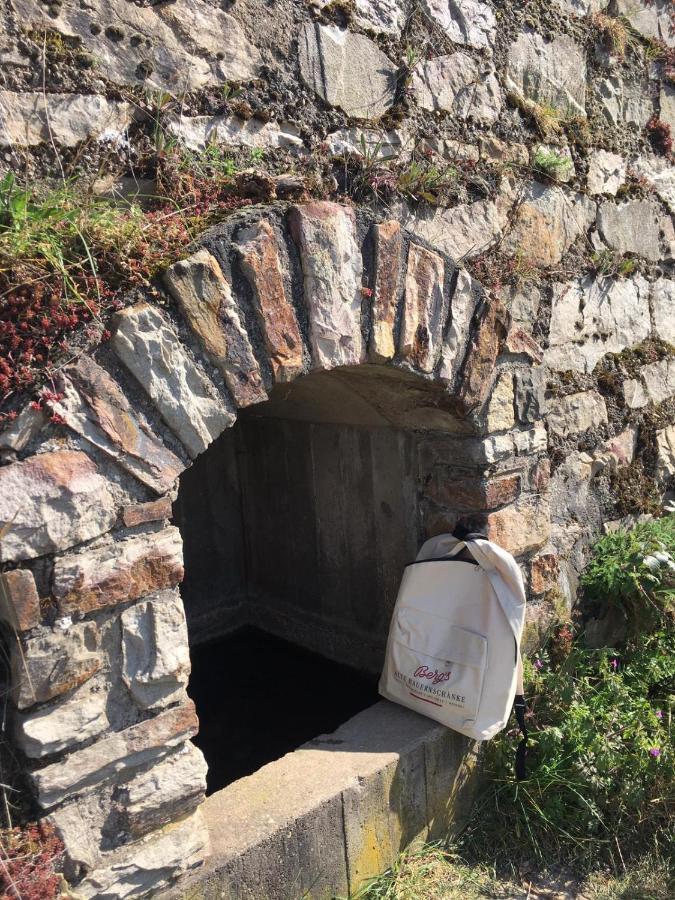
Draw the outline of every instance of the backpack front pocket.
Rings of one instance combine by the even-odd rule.
[[[445,620],[416,609],[403,608],[397,616],[390,652],[394,679],[409,705],[412,697],[420,703],[420,711],[433,712],[424,705],[436,706],[435,718],[443,717],[461,724],[475,719],[479,708],[487,663],[488,641],[483,635],[449,623]]]

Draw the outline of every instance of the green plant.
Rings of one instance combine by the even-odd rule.
[[[439,170],[435,165],[424,162],[418,162],[413,160],[399,173],[396,183],[396,187],[399,193],[414,200],[424,200],[430,203],[438,203],[442,198],[457,182],[459,178],[459,170],[451,164]]]
[[[259,162],[263,161],[265,156],[265,152],[263,148],[257,147],[251,149],[250,154],[252,162]]]
[[[554,181],[562,181],[569,177],[572,170],[572,162],[570,158],[562,153],[544,148],[538,148],[533,159],[533,169],[537,172],[542,174]]]
[[[625,16],[612,16],[598,12],[591,18],[591,23],[600,33],[605,43],[612,52],[621,59],[625,58],[626,50],[630,47],[637,49],[639,43],[630,23]]]
[[[637,525],[631,530],[621,529],[603,536],[595,546],[593,556],[582,576],[581,582],[586,600],[620,607],[636,629],[643,629],[672,616],[675,604],[675,516],[665,516]]]
[[[668,857],[675,834],[675,630],[672,617],[675,594],[675,517],[667,517],[604,536],[595,546],[592,558],[582,577],[585,601],[620,607],[629,622],[628,638],[621,648],[590,650],[573,638],[570,626],[557,629],[552,645],[525,662],[526,693],[532,698],[528,717],[532,748],[528,757],[528,779],[514,782],[512,770],[517,733],[504,733],[486,747],[485,768],[488,783],[462,841],[468,852],[480,859],[487,854],[501,867],[517,866],[519,859],[534,858],[541,867],[559,862],[588,871],[607,864],[620,873],[627,860],[657,849]]]

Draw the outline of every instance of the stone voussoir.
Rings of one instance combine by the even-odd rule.
[[[400,289],[403,242],[401,227],[398,221],[391,220],[371,226],[374,249],[374,268],[372,286],[372,325],[368,351],[369,361],[381,363],[392,359],[395,353],[394,332]]]
[[[57,378],[58,389],[63,395],[62,399],[51,404],[54,411],[62,417],[70,428],[112,458],[141,482],[161,495],[170,488],[184,468],[182,461],[160,442],[146,425],[140,422],[119,385],[91,357],[83,356],[75,364],[64,369]]]
[[[445,305],[443,287],[444,289],[445,263],[441,256],[411,242],[409,247],[407,270],[405,280],[405,296],[399,342],[399,353],[401,358],[420,371],[428,374],[432,372],[437,358],[440,345]]]
[[[58,558],[54,563],[53,593],[62,615],[83,614],[140,598],[149,593],[175,586],[183,579],[182,541],[178,528],[171,526],[160,531],[147,533],[98,548]]]
[[[115,316],[111,343],[118,356],[144,389],[169,427],[181,441],[192,459],[200,453],[234,421],[234,416],[217,395],[216,389],[194,364],[169,321],[158,309],[146,303],[140,303],[123,310]]]
[[[240,256],[242,269],[252,289],[255,309],[262,329],[275,381],[284,382],[293,380],[303,370],[303,342],[295,311],[287,296],[284,280],[285,264],[281,256],[279,243],[273,227],[267,219],[257,223],[238,232],[235,247]]]
[[[361,329],[362,280],[362,256],[357,242],[355,216],[353,209],[327,201],[315,201],[292,208],[289,214],[291,233],[299,248],[304,278],[304,299],[308,310],[312,356],[312,368],[317,369],[330,369],[337,366],[356,365],[364,360],[364,344]]]
[[[178,303],[185,318],[208,356],[221,372],[237,406],[244,407],[264,400],[267,396],[263,383],[259,365],[255,357],[245,326],[242,314],[234,298],[230,284],[226,279],[217,260],[207,249],[201,248],[191,256],[174,264],[165,272],[164,282]]]
[[[462,371],[457,400],[462,410],[469,412],[481,406],[486,400],[492,384],[496,360],[507,334],[510,318],[508,311],[504,305],[495,298],[489,298],[485,303],[478,323],[472,335],[469,347]]]

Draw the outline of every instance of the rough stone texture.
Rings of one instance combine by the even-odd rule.
[[[54,411],[62,417],[68,426],[117,462],[139,480],[159,494],[166,492],[184,469],[182,462],[155,437],[148,427],[139,421],[118,384],[88,356],[82,356],[77,363],[62,370],[57,377],[58,390],[64,395],[62,400],[51,404]]]
[[[662,485],[667,486],[675,474],[675,424],[656,432],[657,454],[657,478]]]
[[[591,373],[597,362],[607,353],[617,353],[626,348],[635,346],[650,336],[651,327],[649,309],[649,284],[640,276],[630,279],[617,280],[607,277],[585,276],[570,283],[554,285],[550,329],[549,348],[546,352],[546,363],[556,370],[574,370]]]
[[[464,411],[469,412],[483,404],[490,392],[496,360],[508,328],[508,312],[500,302],[494,298],[485,303],[479,322],[471,337],[461,376],[460,386],[457,392],[457,401]]]
[[[175,332],[161,312],[148,304],[139,304],[121,311],[115,318],[112,345],[116,353],[150,396],[165,421],[183,443],[192,458],[196,457],[227,427],[233,423],[233,417],[217,397],[211,385],[190,360]]]
[[[595,475],[606,468],[615,471],[628,465],[634,460],[637,448],[638,430],[637,426],[631,426],[605,442],[593,452],[591,474]]]
[[[145,896],[198,865],[208,853],[209,839],[200,811],[196,810],[191,816],[165,828],[155,835],[150,835],[138,843],[124,847],[105,856],[103,865],[77,885],[77,896],[83,900],[101,900],[105,898],[127,898]]]
[[[639,372],[639,380],[633,379],[627,379],[624,383],[624,394],[627,405],[631,408],[639,408],[650,402],[658,404],[675,396],[675,358],[671,357],[666,358],[642,367]]]
[[[411,234],[426,241],[449,256],[457,263],[483,253],[500,239],[507,224],[516,196],[513,182],[503,181],[496,199],[482,200],[458,205],[447,209],[432,207],[405,213],[402,224]]]
[[[302,150],[303,142],[296,127],[288,122],[264,122],[256,118],[245,120],[235,116],[195,116],[193,117],[182,117],[167,124],[167,132],[189,149],[198,151],[212,145],[237,146],[265,149],[276,149],[280,148]]]
[[[61,802],[70,796],[86,790],[165,756],[170,749],[178,746],[197,733],[198,725],[194,705],[190,699],[183,704],[164,711],[153,718],[145,720],[122,731],[110,735],[90,746],[72,753],[66,760],[53,763],[33,773],[31,777],[37,791],[38,799],[44,809]]]
[[[190,661],[187,628],[182,601],[177,591],[165,591],[143,602],[136,604],[123,612],[120,618],[122,633],[122,677],[137,705],[143,709],[152,709],[166,705],[179,699],[186,684],[190,670]]]
[[[480,135],[479,142],[480,159],[492,161],[490,162],[504,164],[513,163],[517,165],[525,166],[529,166],[529,153],[526,145],[519,143],[508,143],[497,138],[493,134]]]
[[[515,407],[518,418],[522,423],[533,423],[541,420],[547,411],[546,396],[546,371],[542,368],[534,368],[532,369],[519,369],[514,373],[515,389]]]
[[[408,262],[405,283],[405,299],[399,344],[400,356],[422,372],[429,373],[433,370],[438,353],[445,305],[443,291],[445,266],[442,258],[437,254],[411,243],[408,252]]]
[[[519,473],[501,478],[485,480],[476,478],[458,477],[456,471],[448,471],[436,466],[432,480],[425,488],[425,495],[440,505],[455,510],[491,510],[515,500],[520,493],[521,479]]]
[[[80,686],[102,667],[99,630],[94,621],[70,626],[67,631],[52,630],[26,639],[21,649],[16,645],[12,646],[11,660],[12,680],[12,699],[18,708],[23,709],[36,703],[50,700]]]
[[[366,156],[381,161],[392,159],[403,161],[409,158],[414,145],[414,140],[406,129],[401,128],[384,132],[380,129],[357,127],[346,129],[339,129],[327,135],[325,140],[329,153],[333,156],[345,156],[354,155],[364,158],[364,147]]]
[[[595,83],[594,89],[596,97],[600,105],[602,114],[607,123],[613,126],[632,125],[640,127],[644,127],[653,114],[653,105],[649,97],[649,92],[645,90],[645,86],[628,81],[624,81],[619,75],[613,74],[603,80]]]
[[[537,364],[542,363],[544,354],[543,350],[537,341],[526,331],[512,322],[506,335],[505,344],[505,348],[511,353],[520,355],[524,355],[531,361]]]
[[[563,437],[585,431],[600,424],[607,423],[608,417],[606,405],[602,396],[595,391],[585,391],[558,398],[549,411],[548,420],[549,431],[553,434]]]
[[[470,119],[486,124],[494,122],[499,116],[502,103],[501,92],[494,68],[478,61],[464,53],[458,52],[453,54],[434,58],[421,64],[413,73],[412,90],[418,104],[425,109],[446,111],[463,120]]]
[[[478,162],[480,158],[480,153],[478,147],[472,144],[457,141],[450,139],[430,138],[425,141],[425,146],[438,156],[449,162]]]
[[[558,6],[574,16],[583,17],[606,9],[609,4],[609,0],[555,0]]]
[[[642,2],[634,0],[616,0],[617,14],[625,16],[633,28],[646,37],[664,42],[669,47],[675,46],[675,36],[672,20],[672,4],[667,0],[655,0],[655,2]]]
[[[313,368],[329,369],[335,366],[358,364],[363,359],[364,349],[360,323],[361,301],[362,260],[356,237],[354,214],[352,210],[330,202],[316,201],[291,209],[290,220],[293,236],[300,250],[304,279],[304,296],[309,315]]]
[[[0,91],[0,146],[32,146],[53,141],[57,144],[72,147],[85,140],[119,141],[132,120],[132,108],[130,103],[108,100],[100,95],[20,93]]]
[[[675,281],[663,277],[654,282],[651,293],[651,304],[655,335],[675,347]]]
[[[16,453],[24,449],[27,445],[40,431],[47,422],[47,416],[44,410],[37,410],[27,404],[17,415],[13,421],[0,432],[0,452],[5,451]]]
[[[594,195],[603,194],[616,195],[617,191],[625,181],[626,173],[626,163],[624,158],[618,154],[602,150],[595,150],[590,154],[587,178],[587,188],[589,193]]]
[[[29,570],[15,569],[0,573],[0,620],[17,632],[27,631],[40,624],[40,602],[33,574]]]
[[[60,557],[55,561],[53,579],[53,592],[62,614],[85,613],[133,600],[152,592],[175,586],[183,577],[182,541],[178,529],[171,526],[160,531],[147,533],[78,554]]]
[[[513,325],[522,327],[531,332],[538,315],[542,297],[541,289],[536,282],[528,280],[520,284],[510,285],[504,285],[497,293],[500,299],[505,303],[512,317]]]
[[[287,296],[284,281],[285,266],[281,258],[276,236],[270,223],[264,219],[249,228],[238,232],[236,248],[241,257],[242,268],[251,286],[255,307],[263,332],[267,351],[274,376],[276,381],[289,381],[301,373],[303,364],[303,345],[296,314]]]
[[[497,24],[494,12],[488,4],[479,0],[464,0],[460,3],[449,0],[423,0],[423,5],[427,12],[443,29],[447,35],[454,43],[466,45],[477,48],[490,48],[494,43]]]
[[[660,110],[659,117],[666,125],[671,128],[671,133],[675,128],[675,87],[662,82],[660,91],[659,106]]]
[[[149,831],[190,812],[203,800],[206,787],[207,765],[201,752],[193,743],[188,743],[146,772],[139,775],[126,786],[125,808],[123,815],[126,827],[134,837],[140,837]]]
[[[501,373],[497,381],[489,401],[487,408],[485,425],[488,431],[493,432],[507,430],[515,425],[514,406],[514,394],[513,375],[510,371]]]
[[[399,297],[401,276],[400,272],[403,244],[400,225],[395,219],[372,226],[372,235],[374,250],[374,263],[372,293],[372,323],[368,349],[369,359],[374,362],[384,362],[393,358],[395,353],[394,328]]]
[[[522,497],[511,505],[489,514],[487,521],[488,539],[497,543],[515,556],[537,549],[547,543],[550,537],[550,513],[547,501],[540,497]]]
[[[106,691],[90,682],[75,690],[72,695],[55,706],[51,705],[34,712],[17,714],[15,722],[15,739],[18,746],[30,758],[40,758],[59,751],[68,750],[81,743],[100,734],[110,726],[106,712],[108,696]]]
[[[530,568],[530,583],[531,589],[534,594],[542,594],[555,587],[557,579],[559,560],[557,553],[553,552],[546,552],[538,555],[531,561]]]
[[[217,261],[206,249],[200,249],[194,254],[170,267],[164,275],[164,281],[178,303],[185,318],[211,360],[221,372],[237,406],[243,407],[267,398],[259,367],[253,352],[245,327],[242,315],[233,296],[231,286],[225,278]]]
[[[596,204],[581,194],[568,195],[561,187],[544,185],[538,182],[532,182],[525,189],[513,220],[513,227],[509,232],[504,243],[505,250],[514,253],[519,252],[531,264],[542,266],[557,265],[574,241],[589,228],[595,218]]]
[[[260,53],[246,38],[240,25],[233,17],[201,0],[178,0],[167,5],[142,6],[119,0],[89,0],[85,6],[73,0],[67,0],[54,7],[46,7],[37,0],[14,0],[13,4],[23,24],[44,27],[79,38],[84,46],[96,58],[99,68],[111,82],[124,85],[141,84],[150,88],[170,91],[177,94],[209,85],[254,78],[259,71]]]
[[[451,299],[450,314],[450,319],[442,346],[439,379],[452,389],[463,361],[469,338],[472,319],[482,293],[480,285],[472,279],[466,270],[461,269],[458,273],[455,289]]]
[[[125,526],[129,528],[150,522],[172,518],[172,507],[171,498],[167,496],[151,502],[130,505],[123,508],[122,513],[122,521]]]
[[[586,78],[586,60],[582,49],[567,35],[557,35],[548,44],[540,34],[524,31],[509,48],[505,80],[509,89],[543,107],[552,107],[562,114],[585,116]]]
[[[397,73],[397,68],[373,41],[363,35],[346,31],[335,26],[325,26],[309,22],[303,26],[299,38],[300,71],[304,82],[329,105],[340,108],[350,116],[362,119],[377,119],[393,104]]]
[[[659,197],[667,206],[671,213],[675,215],[675,167],[664,158],[656,156],[642,155],[631,160],[630,166],[632,171],[639,177],[648,183],[656,192]]]
[[[622,254],[632,252],[654,262],[664,258],[664,254],[660,249],[661,235],[664,231],[672,233],[672,224],[663,213],[658,203],[653,200],[631,200],[622,204],[616,204],[610,201],[605,201],[598,207],[597,218],[597,225],[599,236],[609,248]]]
[[[355,0],[355,21],[360,27],[399,36],[409,12],[409,3],[405,0]]]
[[[0,562],[17,561],[64,549],[97,536],[111,529],[116,517],[114,502],[105,479],[98,471],[94,463],[83,452],[63,450],[43,453],[0,468],[0,529],[7,528],[0,545]]]

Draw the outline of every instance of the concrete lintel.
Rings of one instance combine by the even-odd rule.
[[[295,900],[299,897],[324,898],[352,896],[363,880],[385,870],[409,843],[445,834],[456,814],[457,786],[463,784],[462,795],[468,795],[474,752],[472,742],[423,717],[383,699],[347,721],[330,735],[322,735],[209,797],[201,808],[210,831],[212,853],[202,869],[163,896],[167,900],[258,900],[262,897]]]

